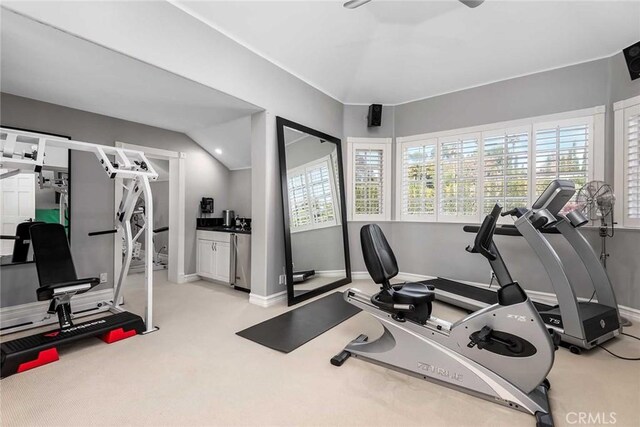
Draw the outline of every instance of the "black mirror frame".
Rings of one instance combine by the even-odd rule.
[[[285,266],[288,307],[352,282],[351,274],[346,206],[341,140],[337,138],[281,117],[276,117],[276,122],[279,151],[279,158],[283,214],[285,250]],[[295,297],[293,279],[293,264],[289,212],[289,205],[286,158],[284,130],[285,126],[308,134],[332,143],[336,144],[339,168],[338,173],[339,184],[340,210],[343,239],[346,277]]]
[[[67,230],[67,238],[70,245],[71,241],[71,206],[72,202],[71,191],[71,156],[72,149],[68,149],[68,173],[69,177],[68,190],[68,197],[69,201],[68,208],[68,218],[69,226]],[[70,136],[63,135],[47,132],[43,132],[35,130],[22,128],[11,126],[0,125],[1,127],[18,131],[22,131],[41,134],[49,136],[63,138],[71,140]],[[2,265],[2,268],[9,267],[13,265],[20,265],[24,264],[35,263],[34,259],[21,262],[14,262]]]

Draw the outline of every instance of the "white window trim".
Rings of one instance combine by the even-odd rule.
[[[392,165],[393,161],[392,156],[392,138],[360,138],[348,137],[347,140],[347,192],[347,213],[349,221],[391,221],[391,201],[393,197],[391,181],[392,177]],[[356,149],[382,149],[383,153],[383,214],[377,215],[358,215],[354,214],[354,201],[355,171],[354,164],[355,156],[354,154]]]
[[[307,226],[294,228],[290,226],[290,233],[292,234],[322,229],[326,228],[337,227],[341,225],[341,217],[339,207],[339,195],[337,191],[331,156],[331,153],[321,158],[295,167],[287,171],[287,173],[297,173],[300,171],[304,171],[306,177],[306,170],[314,166],[326,163],[329,170],[329,179],[332,192],[332,197],[334,216],[334,221],[323,223],[319,225],[312,224]]]
[[[550,125],[589,124],[589,169],[588,180],[604,180],[605,124],[606,105],[578,110],[515,120],[442,131],[396,138],[396,188],[402,185],[402,161],[401,154],[404,146],[415,143],[419,144],[432,139],[438,140],[438,158],[441,140],[464,135],[475,134],[479,135],[478,178],[482,182],[484,178],[484,136],[507,130],[516,129],[528,129],[529,135],[529,147],[528,162],[530,168],[533,163],[535,131]],[[421,218],[414,217],[410,220],[405,219],[401,214],[402,210],[402,191],[396,191],[394,197],[396,205],[396,221],[405,222],[444,222],[448,223],[467,222],[480,222],[483,216],[484,190],[480,189],[478,212],[478,216],[444,216],[439,214],[439,200],[436,201],[436,217],[428,216]],[[530,173],[529,178],[529,207],[535,200],[534,174]],[[437,185],[439,189],[440,162],[438,160],[437,171]]]
[[[614,169],[615,173],[614,180],[614,192],[617,196],[614,211],[614,220],[623,228],[640,229],[640,219],[635,219],[629,218],[625,215],[626,209],[626,201],[625,178],[627,166],[625,159],[626,154],[627,138],[625,127],[628,110],[640,108],[640,96],[636,96],[613,104],[614,114],[614,143],[615,151],[614,156],[615,165]]]

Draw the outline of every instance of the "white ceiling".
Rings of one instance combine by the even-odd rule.
[[[640,40],[640,1],[634,1],[505,1],[489,0],[473,10],[454,0],[430,1],[373,1],[355,10],[342,8],[343,1],[225,1],[205,2],[176,0],[174,4],[326,93],[345,103],[371,103],[396,104],[611,55]]]
[[[35,22],[3,9],[1,15],[1,70],[0,89],[4,92],[100,114],[185,133],[231,169],[250,166],[250,125],[249,116],[259,108],[231,96],[49,27]],[[249,127],[241,136],[221,139],[215,131],[217,125],[224,126],[245,117]],[[216,154],[215,149],[221,149],[223,154]]]

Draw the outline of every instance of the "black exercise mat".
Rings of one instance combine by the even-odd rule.
[[[278,351],[288,353],[346,320],[362,310],[344,301],[342,292],[334,293],[273,318],[238,332],[237,335]]]

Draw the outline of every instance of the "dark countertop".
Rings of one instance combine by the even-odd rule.
[[[197,227],[197,230],[207,231],[224,232],[240,234],[251,234],[251,229],[231,228],[220,226],[200,226],[202,227]]]

